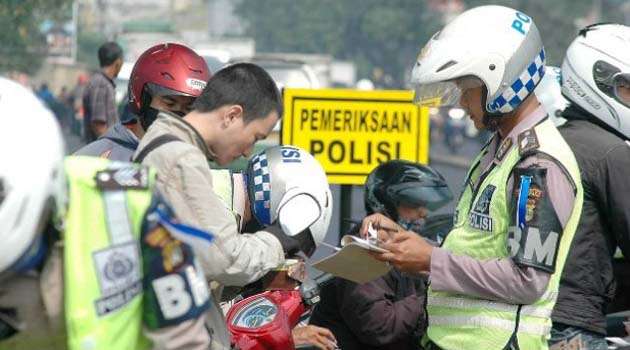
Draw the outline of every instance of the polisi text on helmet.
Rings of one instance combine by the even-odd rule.
[[[596,109],[600,109],[601,105],[598,103],[584,91],[576,81],[570,76],[568,76],[566,82],[569,88],[575,92],[577,96],[578,96],[585,100],[592,107]]]
[[[525,35],[528,30],[529,30],[529,26],[525,27],[525,24],[531,24],[531,18],[524,14],[520,12],[516,12],[516,17],[513,21],[512,24],[512,28],[524,35]]]

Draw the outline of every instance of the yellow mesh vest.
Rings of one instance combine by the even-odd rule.
[[[112,162],[102,158],[80,157],[67,157],[65,167],[69,185],[69,205],[64,233],[64,259],[65,309],[69,348],[75,350],[145,349],[150,347],[150,342],[142,334],[142,267],[139,241],[143,216],[151,202],[154,174],[136,164]],[[146,184],[145,188],[129,189],[115,189],[115,184],[131,185],[138,182]],[[103,181],[114,185],[113,189],[103,190],[97,185],[96,175]]]
[[[557,297],[560,278],[571,242],[575,232],[582,206],[583,194],[578,167],[572,152],[551,122],[547,120],[534,127],[540,146],[537,151],[552,157],[566,169],[577,189],[575,203],[569,220],[561,235],[559,247],[556,256],[556,267],[543,296],[531,305],[517,305],[480,299],[470,296],[428,290],[427,305],[429,324],[425,341],[430,340],[443,349],[468,349],[499,350],[504,349],[512,337],[516,335],[520,349],[546,349],[551,327],[551,313]],[[500,163],[493,168],[481,182],[475,192],[467,185],[459,201],[453,229],[442,246],[456,255],[467,255],[479,260],[495,258],[509,258],[507,241],[510,213],[507,201],[506,184],[512,170],[520,159],[518,145],[512,145]],[[485,198],[491,198],[487,204],[487,216],[471,213],[473,203],[478,203],[485,191]],[[468,176],[473,179],[479,178],[481,170],[477,168],[481,155],[475,162]]]

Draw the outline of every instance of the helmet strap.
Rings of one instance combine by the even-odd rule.
[[[498,130],[501,118],[502,118],[503,114],[501,114],[485,112],[482,119],[482,122],[485,127],[488,131],[494,132]]]
[[[494,113],[488,112],[486,108],[488,91],[486,85],[485,87],[485,83],[482,87],[482,109],[484,113],[482,120],[482,123],[487,130],[493,132],[497,131],[501,121],[501,119],[505,117],[505,114],[499,113]]]
[[[149,106],[150,107],[143,108],[142,113],[140,118],[141,124],[144,130],[148,130],[149,126],[157,119],[157,116],[160,111],[154,108]]]
[[[139,113],[140,121],[143,128],[146,131],[151,124],[155,121],[159,112],[157,109],[150,107],[152,101],[152,97],[145,84],[141,96],[141,107]]]

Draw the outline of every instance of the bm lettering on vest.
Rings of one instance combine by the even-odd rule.
[[[551,273],[555,271],[555,262],[561,235],[563,228],[558,218],[550,198],[546,182],[547,173],[545,168],[531,167],[524,169],[515,169],[514,174],[515,184],[512,208],[512,223],[508,229],[508,242],[510,254],[515,263],[533,267]]]
[[[496,163],[487,174],[480,174],[477,167],[486,153],[487,145],[477,158],[466,176],[481,183],[477,192],[474,186],[466,186],[458,204],[460,220],[443,243],[443,247],[458,255],[467,255],[481,261],[491,259],[511,259],[516,265],[532,267],[539,270],[562,271],[581,214],[583,193],[577,163],[570,149],[549,118],[535,125],[536,140],[530,132],[509,148],[501,161]],[[485,300],[476,296],[436,290],[429,286],[427,293],[427,312],[430,318],[424,341],[429,341],[443,349],[477,349],[498,350],[510,348],[529,349],[546,349],[552,324],[551,316],[560,282],[561,273],[551,273],[545,292],[536,300],[526,305],[517,306],[510,302]],[[560,223],[548,192],[545,168],[536,166],[523,169],[517,165],[522,159],[536,153],[543,154],[566,170],[570,181],[575,185],[575,199],[571,215],[566,223]],[[483,211],[485,200],[491,195],[482,195],[488,185],[496,186],[488,214],[494,219],[492,234],[476,229],[469,224],[470,213]],[[511,177],[513,186],[508,185]]]
[[[560,235],[556,232],[551,231],[546,234],[544,238],[540,230],[535,227],[527,227],[525,236],[519,227],[511,226],[508,232],[508,242],[511,257],[516,257],[521,261],[528,261],[530,265],[534,265],[538,268],[552,272],[555,270],[555,258],[559,242]]]
[[[495,185],[487,185],[484,189],[476,203],[473,209],[470,213],[468,218],[470,226],[476,229],[489,232],[493,232],[493,219],[489,214],[492,197],[496,189]]]

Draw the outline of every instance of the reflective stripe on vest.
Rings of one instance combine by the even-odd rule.
[[[457,326],[468,326],[491,329],[501,329],[509,332],[513,332],[515,327],[514,322],[502,319],[485,316],[433,316],[429,315],[429,323],[434,326],[439,325],[448,327]],[[544,336],[550,333],[551,327],[550,325],[525,324],[520,322],[517,332],[522,332],[538,336]]]
[[[121,190],[117,190],[115,191],[107,191],[102,195],[103,197],[105,208],[105,219],[107,224],[108,230],[112,244],[119,244],[128,242],[133,240],[133,236],[131,230],[131,225],[127,210],[127,202],[125,192]]]
[[[430,295],[427,300],[428,305],[452,308],[471,309],[488,309],[497,311],[512,312],[517,312],[518,305],[504,303],[486,300],[468,298],[447,296],[438,296]],[[547,318],[551,316],[553,310],[548,308],[536,307],[532,305],[526,305],[521,308],[521,315],[525,315],[543,318]]]

